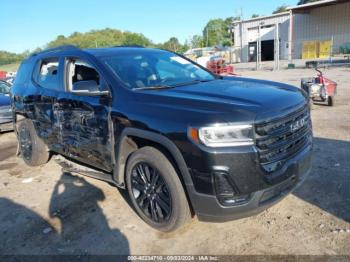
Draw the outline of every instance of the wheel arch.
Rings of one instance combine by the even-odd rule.
[[[187,185],[192,185],[193,183],[186,164],[184,159],[180,151],[174,143],[166,137],[160,134],[148,131],[135,128],[125,128],[122,133],[120,137],[119,141],[115,146],[115,151],[116,165],[113,171],[113,178],[120,187],[125,188],[125,174],[126,166],[129,156],[135,151],[140,148],[144,146],[152,146],[156,148],[162,152],[169,160],[173,164],[175,169],[179,172],[180,179],[186,191]]]

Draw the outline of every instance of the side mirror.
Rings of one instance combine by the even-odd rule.
[[[92,96],[107,96],[111,93],[108,91],[100,91],[100,87],[95,80],[89,80],[87,81],[80,81],[73,84],[72,89],[72,93],[79,95]]]

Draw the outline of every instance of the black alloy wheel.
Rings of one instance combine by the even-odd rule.
[[[134,197],[136,201],[138,206],[148,218],[152,219],[155,223],[162,223],[170,219],[172,207],[170,192],[164,180],[161,176],[158,171],[146,162],[138,162],[132,170],[132,179],[131,177],[133,197]]]
[[[28,119],[22,119],[18,124],[18,140],[20,152],[23,159],[26,164],[30,166],[39,166],[44,164],[48,162],[50,157],[50,153],[47,146],[42,139],[38,136],[35,128],[32,121]]]
[[[142,219],[149,225],[155,229],[164,232],[170,232],[176,230],[188,222],[191,217],[191,210],[182,184],[179,175],[172,164],[169,160],[166,155],[156,148],[147,146],[134,151],[128,158],[125,175],[126,186],[131,201],[135,210],[141,219]]]

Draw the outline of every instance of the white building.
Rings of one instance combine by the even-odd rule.
[[[270,60],[274,60],[274,56],[276,33],[276,27],[279,26],[280,38],[280,53],[282,59],[288,57],[288,38],[289,22],[290,16],[289,12],[286,12],[275,15],[264,17],[260,17],[248,20],[237,22],[234,23],[234,37],[235,41],[234,46],[240,50],[239,54],[241,62],[251,62],[256,61],[257,55],[258,43],[259,35],[261,42],[262,61]]]
[[[261,50],[261,61],[273,60],[278,51],[280,59],[302,59],[304,50],[304,59],[305,57],[305,51],[308,43],[314,44],[313,50],[319,57],[320,48],[324,51],[330,49],[329,55],[339,52],[339,47],[346,43],[350,43],[350,0],[324,0],[294,7],[290,7],[288,12],[278,14],[264,17],[260,17],[248,20],[234,22],[233,27],[235,39],[234,47],[239,51],[237,62],[249,62],[256,61],[258,50]],[[260,43],[260,49],[258,48]]]

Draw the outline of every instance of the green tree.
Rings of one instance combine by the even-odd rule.
[[[202,36],[198,35],[193,35],[190,39],[188,45],[192,48],[202,48],[204,45],[204,40]]]
[[[71,44],[83,48],[107,47],[123,45],[139,45],[147,47],[157,47],[167,49],[176,52],[182,53],[186,51],[190,48],[199,48],[207,45],[212,46],[218,45],[231,46],[234,40],[234,36],[231,32],[232,21],[240,20],[240,17],[230,17],[225,19],[213,19],[208,22],[203,31],[203,36],[199,35],[195,35],[183,44],[182,45],[176,37],[171,38],[163,44],[155,44],[149,39],[142,34],[125,31],[125,32],[115,29],[108,28],[101,30],[92,30],[85,33],[75,32],[68,36],[59,35],[53,40],[46,44],[43,48],[39,47],[31,52],[27,50],[21,54],[17,54],[4,51],[0,51],[0,65],[15,63],[19,62],[32,53],[40,52],[44,48],[51,48],[59,46]]]
[[[252,18],[257,18],[261,16],[257,14],[252,14],[251,18],[254,19]]]
[[[190,46],[188,41],[185,41],[185,42],[181,47],[180,51],[178,53],[184,54],[182,53],[184,53],[192,47]]]
[[[287,6],[288,5],[284,4],[282,5],[278,7],[277,7],[275,11],[273,11],[273,14],[277,14],[280,13],[288,11],[287,10]]]
[[[224,20],[222,19],[214,19],[209,21],[203,30],[203,39],[204,37],[205,46],[213,46],[221,44],[224,38],[224,31],[223,33],[224,27]]]
[[[206,46],[213,46],[217,45],[230,46],[232,43],[233,39],[231,39],[231,34],[230,29],[232,25],[232,22],[236,20],[240,20],[240,18],[238,17],[228,17],[230,18],[222,19],[213,19],[209,21],[203,30],[203,36],[204,42]]]
[[[226,46],[232,46],[232,45],[234,42],[234,36],[232,30],[232,25],[234,21],[240,21],[241,19],[241,17],[237,17],[239,16],[235,17],[229,17],[224,20],[224,26],[225,38],[223,42],[223,45]]]
[[[48,43],[46,47],[53,47],[70,44],[75,45],[81,48],[109,47],[113,46],[126,45],[139,45],[148,47],[154,45],[151,40],[150,40],[141,34],[126,31],[124,32],[114,29],[107,28],[102,30],[92,30],[86,33],[75,32],[67,37],[60,35],[54,40]]]
[[[162,48],[170,51],[177,52],[181,52],[183,48],[179,41],[176,37],[171,37],[170,39],[163,44],[162,43]]]
[[[5,51],[0,51],[0,65],[10,64],[14,63],[18,63],[19,62],[25,58],[25,55],[23,54],[18,54]]]
[[[130,32],[126,32],[124,33],[124,37],[123,44],[126,45],[134,45],[147,46],[151,46],[152,44],[152,42],[144,36],[145,35]]]

